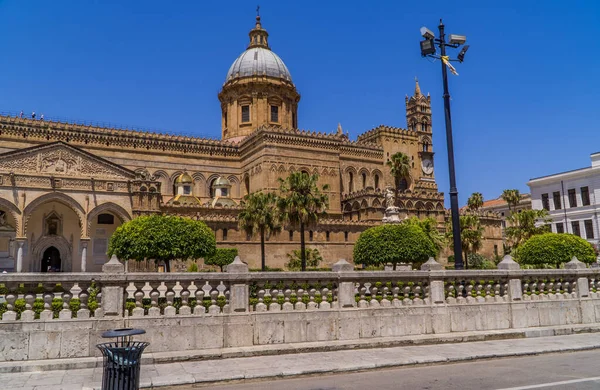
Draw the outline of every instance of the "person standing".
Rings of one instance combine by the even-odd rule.
[[[20,118],[23,118],[24,113],[22,109],[19,115]]]
[[[34,119],[35,119],[36,115],[35,111],[33,111],[31,115],[31,118]]]

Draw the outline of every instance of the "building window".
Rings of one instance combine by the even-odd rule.
[[[349,193],[353,192],[353,173],[351,172],[349,172],[349,186],[348,191]]]
[[[561,203],[561,199],[560,192],[556,191],[558,192],[553,192],[553,197],[554,209],[557,210],[561,209],[562,208]]]
[[[367,182],[367,178],[365,173],[362,173],[362,186],[364,190],[366,187]]]
[[[374,183],[375,189],[378,189],[379,187],[379,176],[376,174],[374,177]]]
[[[406,179],[404,178],[402,178],[399,183],[398,190],[403,191],[407,190],[408,188],[408,183]]]
[[[564,233],[564,224],[562,223],[556,223],[556,233]]]
[[[294,232],[295,231],[291,230],[289,232],[289,241],[293,241],[293,236]]]
[[[105,224],[110,225],[114,224],[114,217],[112,214],[108,214],[104,213],[106,214],[99,214],[97,219],[97,223],[100,224]]]
[[[594,239],[593,224],[592,220],[585,220],[584,223],[585,231],[587,240],[588,239]]]
[[[569,206],[572,208],[577,207],[576,190],[574,189],[569,189],[568,192]]]
[[[227,240],[228,232],[228,230],[227,229],[223,229],[222,232],[222,239],[223,241]]]
[[[245,123],[250,122],[250,106],[246,105],[244,106],[242,106],[242,123]]]
[[[279,106],[273,106],[272,104],[271,109],[271,122],[279,122],[278,111]]]
[[[191,186],[187,185],[183,187],[183,194],[186,195],[190,195],[191,193]]]
[[[581,187],[580,189],[581,193],[582,203],[583,206],[587,206],[590,205],[589,189],[586,185],[586,187]]]
[[[349,232],[345,231],[344,234],[344,240],[347,242],[349,239]]]
[[[573,234],[581,237],[580,226],[580,225],[579,221],[574,221],[570,223],[572,224],[572,230]]]
[[[312,230],[310,231],[309,232],[309,241],[313,241],[314,235]]]
[[[542,203],[543,209],[547,210],[548,211],[550,210],[549,201],[549,197],[547,193],[543,193],[541,197],[542,199]]]
[[[422,123],[421,125],[421,129],[424,133],[425,132],[427,131],[427,127],[426,123]]]
[[[326,241],[329,242],[330,240],[330,232],[328,231],[326,231]]]

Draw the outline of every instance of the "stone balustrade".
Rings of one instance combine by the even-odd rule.
[[[329,272],[248,272],[248,267],[237,258],[224,273],[126,273],[122,264],[115,258],[105,265],[102,273],[24,273],[0,274],[0,352],[0,361],[94,356],[98,354],[95,348],[104,330],[123,327],[139,327],[147,331],[142,340],[152,342],[148,352],[170,352],[284,343],[345,340],[439,333],[529,328],[543,326],[600,324],[600,268],[589,268],[575,260],[562,269],[523,270],[507,256],[499,265],[497,270],[445,270],[431,258],[419,271],[354,271],[353,266],[341,259]]]

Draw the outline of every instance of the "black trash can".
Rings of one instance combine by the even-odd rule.
[[[105,338],[117,338],[116,342],[103,343],[97,345],[103,356],[103,367],[102,390],[135,390],[139,389],[141,355],[149,343],[132,341],[132,336],[146,333],[141,329],[124,328],[107,331],[101,335]]]

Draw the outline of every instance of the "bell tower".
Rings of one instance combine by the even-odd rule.
[[[424,96],[421,91],[417,78],[415,78],[415,88],[413,96],[405,98],[406,111],[407,129],[416,132],[419,138],[418,149],[418,157],[420,168],[420,178],[426,180],[433,180],[434,176],[433,161],[432,129],[431,110],[431,100],[430,95]]]

